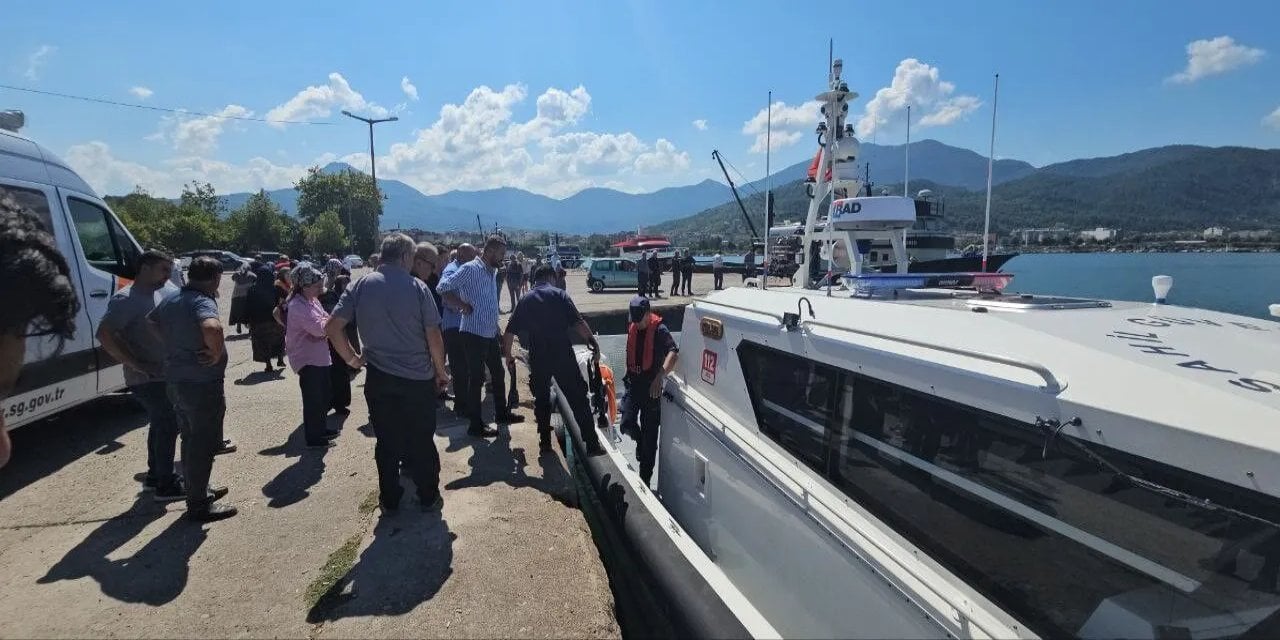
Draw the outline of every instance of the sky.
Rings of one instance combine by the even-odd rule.
[[[190,180],[210,181],[220,193],[288,187],[310,167],[338,160],[368,170],[368,128],[339,112],[400,119],[375,127],[378,178],[397,178],[427,193],[513,186],[559,198],[593,186],[640,192],[722,178],[710,152],[718,148],[746,180],[764,177],[767,92],[773,91],[773,170],[813,155],[817,114],[812,97],[825,88],[829,37],[851,88],[859,93],[850,117],[861,140],[891,145],[906,141],[906,106],[910,103],[912,135],[988,153],[994,74],[1001,75],[995,155],[1042,165],[1076,158],[1107,156],[1172,143],[1280,148],[1280,2],[1232,1],[1213,6],[1177,0],[1030,2],[1021,0],[785,3],[756,1],[624,0],[331,3],[320,1],[126,2],[18,3],[5,9],[0,42],[0,84],[182,111],[177,113],[93,103],[0,88],[0,109],[23,109],[29,125],[21,132],[66,158],[99,192],[119,195],[139,184],[156,195],[173,196]]]

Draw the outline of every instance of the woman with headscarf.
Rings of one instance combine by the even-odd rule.
[[[291,274],[292,288],[283,311],[276,315],[285,322],[285,347],[290,366],[298,376],[302,400],[305,441],[307,448],[327,448],[333,445],[331,441],[338,433],[327,429],[326,417],[331,404],[331,383],[330,370],[332,363],[324,326],[330,317],[323,308],[319,298],[324,289],[324,274],[310,263],[299,263]]]
[[[279,366],[283,367],[284,343],[284,329],[275,319],[273,314],[281,299],[275,272],[271,265],[262,265],[254,273],[256,278],[246,297],[246,321],[249,323],[253,360],[265,364],[264,372],[273,372],[272,359],[276,360]]]
[[[243,333],[243,325],[247,324],[246,311],[248,291],[256,280],[254,270],[262,264],[255,260],[244,264],[232,274],[231,278],[235,285],[233,290],[229,322],[235,325],[237,334]]]

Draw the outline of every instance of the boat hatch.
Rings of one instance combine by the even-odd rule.
[[[966,300],[966,304],[973,308],[983,307],[1022,310],[1053,310],[1076,309],[1108,308],[1113,305],[1108,301],[1091,299],[1053,296],[1042,296],[1026,294],[1001,294],[1003,295],[977,297]]]

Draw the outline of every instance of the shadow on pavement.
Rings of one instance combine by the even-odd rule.
[[[166,515],[164,508],[154,502],[149,494],[142,494],[129,510],[103,523],[72,549],[36,582],[43,584],[89,577],[97,581],[105,595],[119,601],[159,606],[170,602],[183,592],[187,583],[190,559],[208,536],[203,528],[177,517],[164,531],[151,539],[131,557],[113,560],[107,557],[137,536],[150,524]]]
[[[322,595],[308,613],[307,622],[314,623],[350,617],[403,615],[434,597],[452,574],[453,543],[456,538],[439,512],[429,513],[406,510],[396,515],[380,518],[373,531],[373,539],[350,570]]]
[[[469,462],[471,474],[448,483],[443,488],[450,490],[487,486],[494,483],[503,482],[514,487],[536,489],[567,506],[575,507],[571,485],[568,479],[568,473],[560,463],[560,458],[551,452],[543,453],[538,459],[543,473],[542,477],[527,475],[526,470],[529,465],[523,447],[512,448],[509,427],[499,427],[499,435],[492,439],[475,438],[462,432],[447,434],[450,440],[448,451],[455,451],[468,446],[473,450]]]
[[[250,373],[242,378],[234,380],[234,385],[249,386],[284,379],[284,370],[278,368],[270,372],[261,370]]]
[[[107,397],[80,406],[48,419],[38,421],[10,432],[13,448],[12,459],[0,475],[0,500],[54,473],[89,453],[106,454],[125,447],[117,440],[124,434],[148,424],[148,415],[129,400],[121,397]],[[140,451],[140,459],[145,459],[145,451]]]
[[[298,503],[309,496],[309,489],[317,484],[322,478],[326,465],[324,459],[327,449],[306,449],[303,428],[301,423],[290,435],[285,443],[259,451],[259,455],[274,456],[283,456],[287,458],[296,458],[294,463],[282,470],[262,487],[262,493],[269,499],[267,506],[274,508],[281,508]]]

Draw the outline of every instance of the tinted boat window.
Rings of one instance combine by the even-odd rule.
[[[1116,637],[1235,637],[1279,610],[1280,536],[1275,499],[1162,464],[1059,436],[1046,450],[1045,432],[1035,427],[758,345],[743,343],[738,348],[760,429],[942,565],[1037,632],[1049,636]],[[826,397],[830,411],[816,410],[815,400]]]

